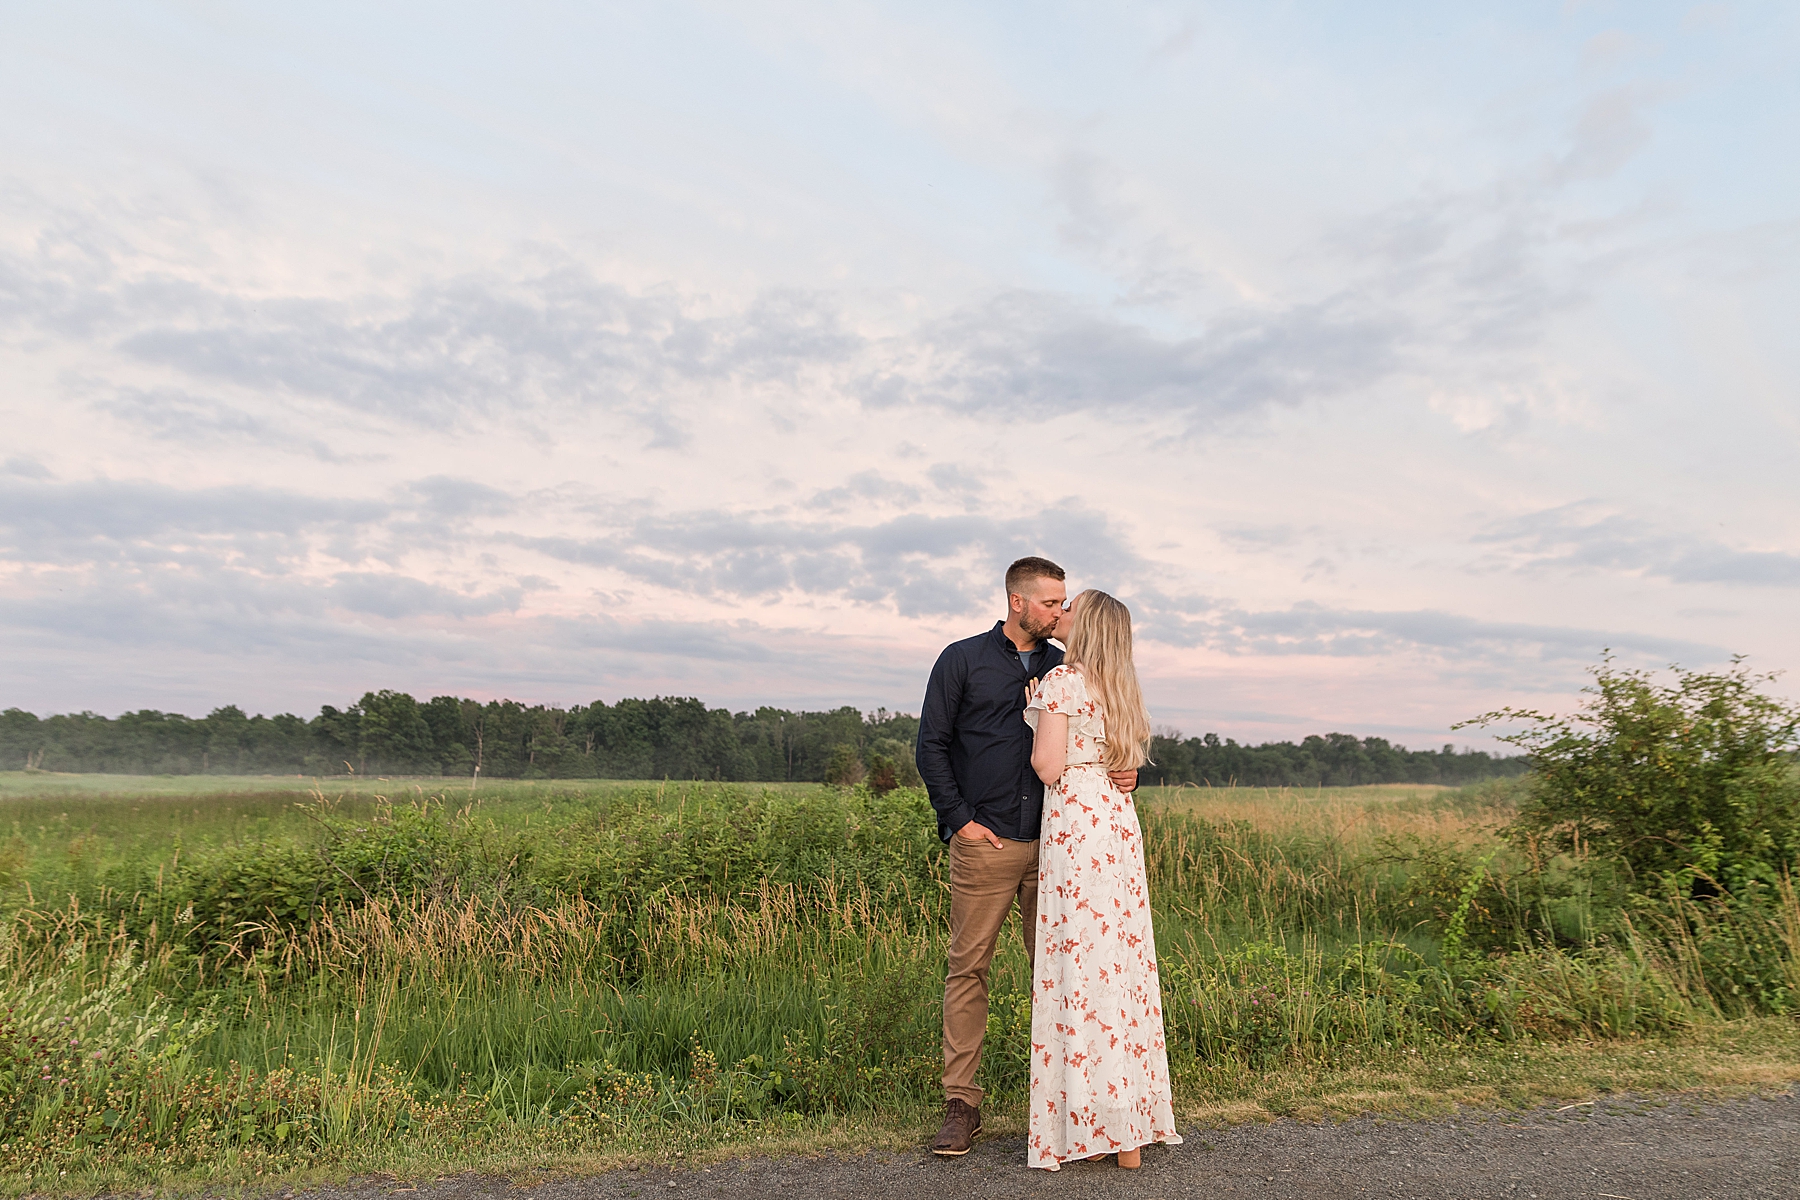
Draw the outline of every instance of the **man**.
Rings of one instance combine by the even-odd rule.
[[[943,1016],[945,1120],[931,1148],[942,1157],[966,1155],[980,1129],[982,1091],[975,1083],[988,1016],[988,977],[1000,930],[1017,901],[1027,956],[1035,959],[1039,829],[1045,788],[1030,765],[1032,733],[1022,717],[1031,685],[1063,660],[1063,651],[1047,641],[1066,617],[1065,572],[1047,558],[1027,557],[1014,562],[1005,574],[1008,614],[987,633],[951,644],[942,652],[931,673],[921,713],[916,758],[938,820],[939,835],[949,846],[952,901],[951,934]],[[1126,792],[1136,789],[1136,771],[1113,773],[1114,783]]]

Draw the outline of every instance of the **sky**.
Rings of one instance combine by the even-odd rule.
[[[1800,10],[1787,3],[1213,4],[656,3],[652,4],[0,4],[0,705],[39,711],[315,711],[379,688],[564,704],[668,694],[725,706],[916,708],[935,654],[1001,617],[1005,564],[1035,552],[1133,607],[1139,667],[1158,726],[1256,741],[1341,730],[1421,746],[1488,743],[1457,723],[1507,704],[1567,711],[1604,652],[1626,667],[1800,667],[1800,154]]]

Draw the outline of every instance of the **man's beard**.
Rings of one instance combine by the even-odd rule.
[[[1051,637],[1054,633],[1058,623],[1055,617],[1039,624],[1034,617],[1028,614],[1022,614],[1020,621],[1020,630],[1035,640],[1041,640]]]

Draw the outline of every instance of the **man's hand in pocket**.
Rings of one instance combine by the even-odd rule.
[[[986,840],[996,849],[1003,849],[1003,842],[999,837],[986,827],[975,821],[970,821],[958,830],[956,835],[970,841],[977,841]]]

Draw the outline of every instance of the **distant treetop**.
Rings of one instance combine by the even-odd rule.
[[[311,721],[291,714],[247,716],[239,706],[220,707],[202,719],[145,709],[110,718],[87,712],[43,718],[16,708],[0,712],[0,769],[133,774],[399,774],[534,778],[713,779],[727,781],[855,781],[869,774],[904,785],[917,782],[911,763],[917,718],[881,710],[867,715],[849,706],[827,711],[791,711],[769,707],[736,713],[689,698],[624,699],[569,708],[440,696],[421,702],[403,692],[382,689],[343,709],[325,705]],[[1248,747],[1212,734],[1183,740],[1165,733],[1154,738],[1155,765],[1145,769],[1145,782],[1301,786],[1396,782],[1457,783],[1524,772],[1525,760],[1476,752],[1418,751],[1340,733]]]

